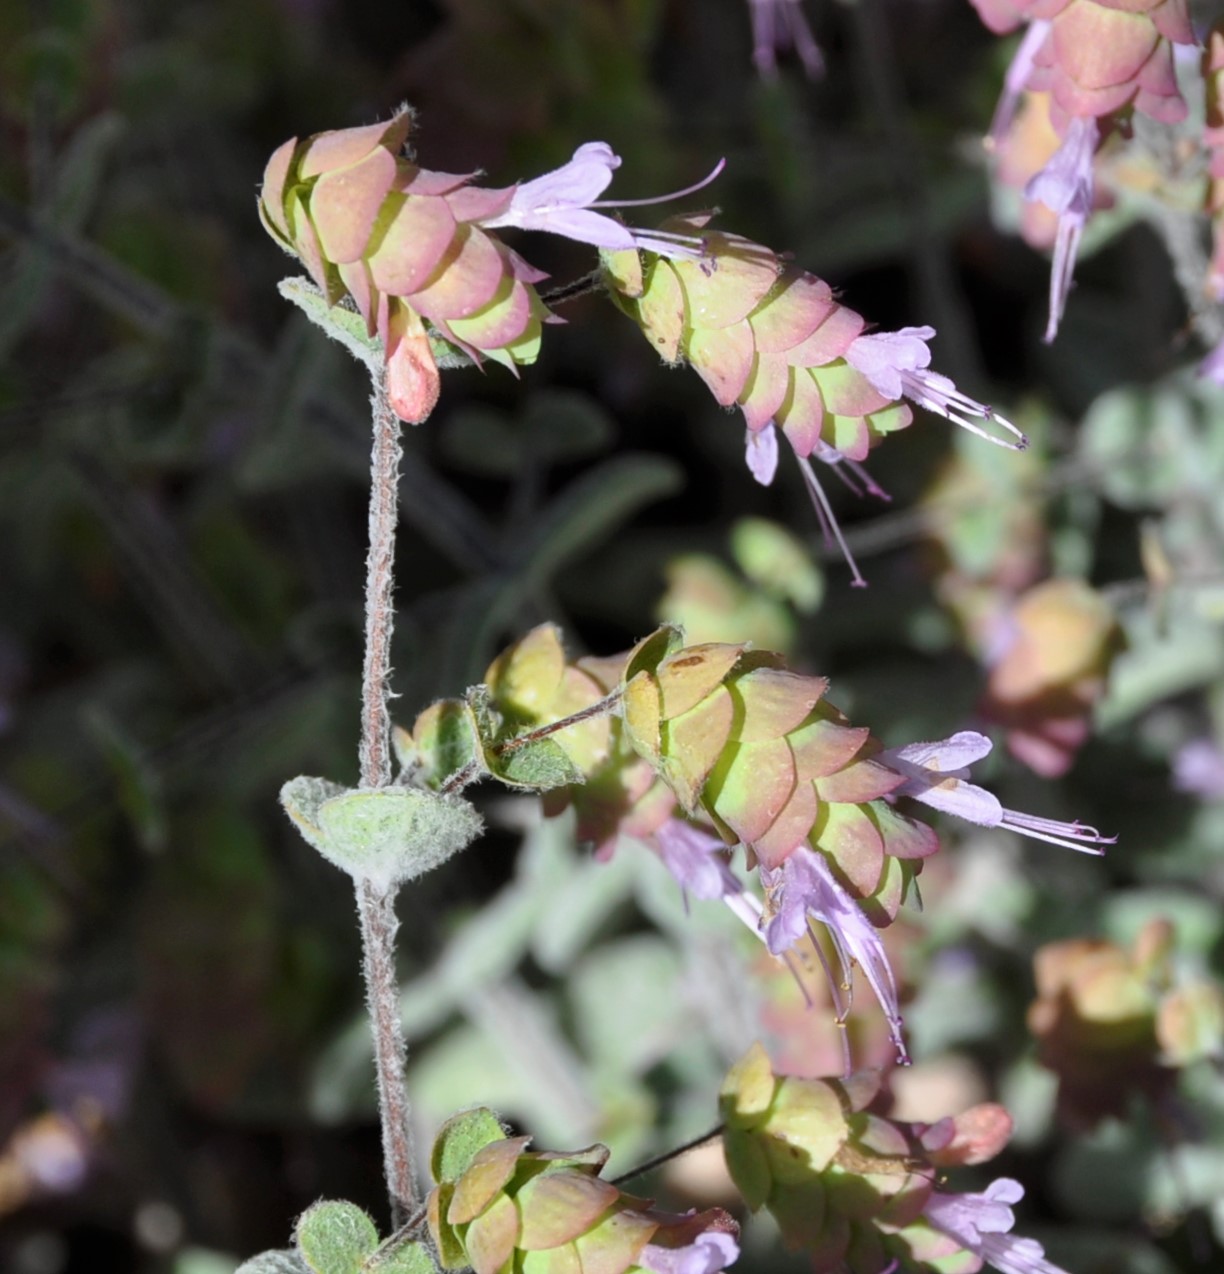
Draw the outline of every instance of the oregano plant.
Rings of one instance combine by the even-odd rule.
[[[823,961],[837,1019],[844,1021],[856,977],[866,981],[886,1020],[898,1063],[909,1061],[897,984],[880,934],[917,895],[918,874],[940,843],[922,807],[1096,855],[1113,839],[1090,827],[1008,810],[968,772],[992,747],[978,731],[889,749],[827,700],[828,679],[792,671],[782,655],[744,643],[688,643],[681,628],[664,626],[621,655],[572,658],[549,623],[518,637],[461,697],[438,700],[394,733],[388,711],[400,428],[425,423],[443,391],[443,370],[494,361],[511,369],[532,361],[571,288],[540,296],[543,275],[500,238],[508,228],[557,234],[599,247],[602,265],[582,285],[605,294],[635,322],[667,362],[691,364],[721,403],[744,412],[749,467],[760,482],[772,479],[780,433],[799,459],[819,514],[831,517],[811,460],[860,468],[872,446],[912,422],[911,401],[1012,450],[1027,445],[1021,430],[929,368],[929,327],[876,334],[819,279],[758,244],[713,227],[711,213],[675,217],[656,230],[631,230],[599,199],[621,161],[604,142],[584,144],[564,168],[501,190],[420,166],[405,150],[413,115],[404,107],[389,122],[286,141],[269,160],[258,207],[266,229],[310,274],[281,291],[370,369],[373,411],[359,786],[347,789],[323,777],[293,778],[280,800],[307,843],[353,879],[360,917],[392,1230],[385,1240],[353,1204],[319,1203],[300,1218],[293,1249],[252,1258],[246,1274],[288,1266],[326,1274],[382,1269],[599,1269],[712,1274],[739,1258],[739,1225],[721,1208],[672,1216],[599,1176],[608,1150],[538,1151],[482,1108],[457,1115],[437,1134],[429,1188],[418,1185],[395,976],[396,892],[478,845],[483,822],[467,793],[482,779],[541,797],[550,816],[572,806],[581,838],[611,849],[627,833],[652,847],[686,893],[724,901],[778,959]],[[759,1044],[729,1074],[721,1124],[731,1176],[750,1210],[770,1209],[788,1242],[825,1270],[972,1269],[987,1261],[1006,1271],[1054,1271],[1037,1243],[1011,1234],[1020,1185],[1001,1177],[983,1195],[946,1190],[940,1167],[989,1159],[1006,1143],[1011,1124],[1003,1108],[991,1105],[927,1127],[869,1113],[879,1082],[860,1070],[847,1042],[842,1075],[823,1080],[779,1077]],[[855,584],[865,583],[847,550]]]

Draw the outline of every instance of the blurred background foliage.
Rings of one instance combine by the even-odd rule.
[[[1078,1274],[1215,1269],[1224,1257],[1224,1113],[1218,990],[1224,956],[1224,391],[1194,379],[1185,311],[1148,204],[1124,203],[1084,266],[1057,345],[1042,346],[1047,264],[996,222],[980,142],[1007,55],[964,0],[809,0],[828,75],[755,75],[745,0],[49,0],[0,6],[0,1265],[14,1274],[228,1274],[239,1256],[284,1243],[294,1215],[322,1194],[384,1210],[349,884],[301,844],[275,804],[280,783],[300,771],[354,780],[368,425],[360,370],[280,300],[275,281],[294,270],[259,229],[253,201],[267,154],[288,136],[373,121],[406,97],[420,112],[414,143],[427,166],[510,182],[562,163],[583,140],[606,139],[625,160],[613,193],[632,198],[685,184],[728,157],[715,194],[725,227],[792,253],[883,328],[932,322],[939,368],[1010,410],[1036,442],[1023,457],[994,451],[925,414],[872,458],[888,509],[834,496],[871,588],[855,592],[819,537],[796,472],[763,491],[743,469],[741,431],[691,374],[667,371],[612,307],[590,297],[568,306],[524,376],[449,371],[435,417],[406,436],[395,661],[400,719],[476,680],[499,644],[545,618],[561,623],[573,650],[621,650],[662,618],[684,621],[692,640],[756,640],[833,679],[832,699],[893,746],[986,720],[1002,744],[988,777],[1008,805],[1120,833],[1105,861],[955,828],[923,878],[925,907],[889,932],[917,1065],[890,1078],[895,1112],[929,1120],[992,1096],[1012,1106],[1019,1130],[1000,1167],[1027,1184],[1025,1223]],[[487,840],[402,898],[403,1005],[419,1119],[428,1130],[458,1106],[487,1101],[550,1147],[608,1141],[618,1170],[710,1127],[721,1071],[758,1034],[794,1072],[839,1069],[839,1032],[714,904],[686,905],[657,861],[629,843],[601,864],[529,802],[490,796]],[[684,1205],[727,1201],[716,1150],[679,1159],[655,1184]],[[531,240],[523,250],[562,283],[593,264],[579,244]],[[878,1017],[864,1005],[847,1028],[861,1062],[892,1063]],[[743,1267],[786,1265],[758,1225]]]

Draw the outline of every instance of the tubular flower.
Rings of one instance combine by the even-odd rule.
[[[1173,44],[1195,44],[1185,0],[971,0],[985,24],[999,35],[1014,30],[1024,21],[1048,23],[1045,37],[1037,48],[1024,50],[1032,65],[1022,87],[1052,93],[1057,109],[1055,124],[1061,133],[1067,117],[1105,117],[1131,107],[1163,123],[1176,123],[1185,118],[1188,108],[1177,86],[1173,57]]]
[[[738,1258],[738,1226],[721,1208],[679,1216],[654,1209],[650,1200],[629,1196],[598,1176],[610,1153],[600,1144],[573,1153],[528,1151],[529,1137],[505,1137],[487,1110],[456,1115],[442,1131],[433,1156],[437,1185],[427,1199],[428,1224],[443,1269],[471,1268],[478,1274],[555,1274],[559,1270],[597,1269],[604,1274],[626,1274],[639,1269],[658,1274],[716,1274]],[[473,1125],[484,1125],[483,1146],[457,1153],[447,1147]]]
[[[719,1101],[725,1124],[724,1147],[731,1176],[753,1212],[765,1206],[778,1222],[785,1244],[810,1256],[817,1274],[839,1270],[960,1271],[971,1274],[988,1261],[1005,1274],[1062,1274],[1045,1260],[1039,1244],[1009,1234],[1015,1219],[1009,1206],[1024,1193],[1016,1183],[1002,1178],[980,1195],[945,1193],[934,1188],[940,1168],[990,1159],[1010,1137],[1011,1120],[999,1106],[982,1106],[932,1125],[901,1123],[866,1111],[879,1087],[879,1075],[862,1072],[843,1081],[776,1076],[763,1049],[757,1045],[729,1071]]]
[[[969,781],[969,765],[987,755],[993,746],[990,740],[977,732],[962,731],[940,742],[911,744],[883,753],[881,759],[906,778],[893,792],[893,796],[907,796],[923,804],[982,826],[1004,828],[1026,837],[1093,854],[1103,854],[1101,846],[1113,843],[1117,838],[1103,836],[1094,828],[1077,823],[1065,823],[1005,809],[993,794]]]
[[[1056,336],[1066,306],[1083,229],[1094,206],[1094,159],[1100,135],[1095,119],[1077,117],[1068,124],[1066,135],[1059,148],[1042,170],[1032,178],[1025,188],[1025,200],[1045,205],[1056,217],[1056,232],[1050,282],[1049,315],[1044,340],[1050,344]]]
[[[771,250],[734,234],[705,230],[706,215],[664,223],[677,233],[703,233],[705,255],[699,260],[666,260],[652,254],[604,254],[605,280],[614,300],[638,325],[667,363],[691,363],[721,405],[740,407],[751,434],[776,424],[801,459],[811,456],[823,444],[849,460],[860,461],[886,435],[912,422],[905,397],[976,432],[985,433],[973,420],[998,423],[1022,441],[1022,435],[989,408],[959,393],[949,380],[930,371],[926,341],[935,334],[931,328],[910,328],[894,333],[864,334],[865,319],[838,302],[826,282],[787,265]]]
[[[580,146],[566,166],[511,188],[508,207],[480,221],[485,228],[514,227],[551,233],[609,250],[628,250],[641,247],[663,256],[694,257],[702,255],[704,245],[700,236],[636,230],[591,209],[647,205],[681,197],[705,186],[722,171],[725,161],[720,161],[705,179],[688,188],[667,195],[632,201],[596,201],[622,162],[606,142],[591,142]]]
[[[284,249],[298,257],[332,306],[347,296],[364,319],[369,337],[378,336],[384,346],[389,399],[399,418],[415,423],[427,417],[438,396],[439,374],[425,324],[478,363],[486,356],[510,368],[535,361],[546,310],[532,286],[544,277],[480,225],[510,207],[514,190],[485,190],[469,185],[472,176],[430,172],[403,158],[401,152],[411,124],[411,113],[405,108],[386,123],[322,133],[302,140],[291,139],[275,150],[266,167],[259,203],[262,224]]]

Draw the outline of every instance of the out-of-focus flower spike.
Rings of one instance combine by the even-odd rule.
[[[768,79],[777,75],[777,54],[792,48],[797,55],[809,79],[817,79],[824,75],[826,67],[823,55],[802,12],[801,0],[748,0],[753,36],[753,61],[759,72]]]

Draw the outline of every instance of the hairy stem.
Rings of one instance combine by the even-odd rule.
[[[410,1111],[404,1080],[406,1052],[401,1026],[394,953],[394,941],[398,923],[395,913],[393,890],[381,891],[367,881],[358,885],[358,904],[363,944],[363,970],[373,1041],[385,1173],[391,1206],[393,1228],[401,1227],[416,1205]]]
[[[369,547],[366,566],[365,645],[362,691],[362,723],[360,747],[360,783],[363,788],[387,787],[391,780],[390,722],[388,709],[391,644],[394,623],[393,582],[399,464],[401,453],[399,420],[391,410],[383,383],[377,379],[372,397],[374,439],[371,460],[371,486],[368,521]]]
[[[366,570],[365,656],[363,668],[359,782],[364,789],[389,786],[391,779],[390,721],[388,708],[391,644],[394,620],[393,579],[401,424],[389,406],[384,383],[376,378],[372,397],[373,439],[369,512],[369,547]],[[406,1052],[400,1022],[394,948],[397,925],[394,888],[383,890],[366,881],[358,885],[357,898],[363,946],[363,971],[373,1039],[385,1172],[391,1205],[393,1228],[401,1226],[417,1205],[409,1104],[404,1082]]]

